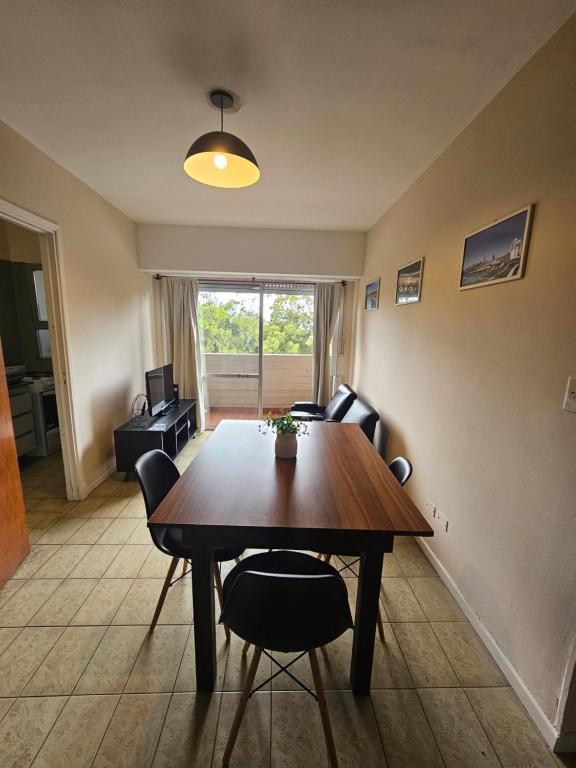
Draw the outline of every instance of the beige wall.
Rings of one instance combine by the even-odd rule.
[[[552,724],[557,724],[558,700],[576,627],[576,415],[561,410],[568,375],[576,375],[576,62],[576,16],[546,45],[369,232],[365,273],[359,296],[354,384],[380,411],[391,432],[387,456],[405,453],[416,467],[408,489],[422,510],[428,496],[450,522],[448,534],[438,531],[430,546]],[[458,292],[458,283],[464,237],[470,232],[533,201],[536,209],[525,277],[519,281]],[[394,307],[395,269],[420,256],[426,256],[421,303]],[[379,275],[382,279],[379,311],[365,312],[360,308],[364,283]]]
[[[236,228],[225,228],[139,224],[137,229],[139,264],[142,269],[164,272],[192,272],[212,276],[218,275],[283,276],[354,278],[362,275],[365,250],[365,234],[358,232],[341,232]]]
[[[109,468],[114,456],[111,430],[127,419],[129,405],[135,394],[143,390],[143,372],[151,363],[151,301],[150,278],[138,271],[134,224],[114,207],[4,124],[0,123],[0,197],[31,211],[60,225],[64,282],[63,288],[71,367],[69,374],[73,398],[81,463],[80,472],[85,487],[97,481]]]

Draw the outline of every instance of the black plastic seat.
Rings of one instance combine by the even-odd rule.
[[[342,423],[355,423],[359,425],[369,440],[373,442],[376,425],[380,418],[377,411],[359,398],[356,398],[349,409],[342,419]]]
[[[224,605],[220,620],[249,644],[254,644],[255,648],[225,752],[223,764],[228,765],[262,653],[269,658],[307,690],[287,669],[307,652],[309,658],[324,729],[330,767],[334,768],[338,765],[322,681],[315,649],[331,642],[353,626],[344,579],[330,564],[300,552],[274,551],[247,557],[234,567],[224,582]],[[268,651],[301,653],[287,665],[283,666]],[[267,679],[259,688],[267,684]]]
[[[318,421],[328,420],[331,421],[341,421],[356,398],[356,394],[353,389],[346,384],[341,384],[337,389],[330,401],[325,407],[321,406],[317,403],[310,401],[300,401],[293,404],[290,411],[293,418],[297,420]]]
[[[148,520],[180,477],[178,469],[170,457],[161,450],[156,449],[143,454],[135,463],[134,469],[144,498]],[[173,585],[172,578],[180,559],[184,560],[182,576],[186,574],[191,553],[184,543],[181,529],[155,527],[149,529],[152,540],[156,547],[172,558],[149,630],[152,633],[158,620],[168,589]],[[237,559],[238,561],[243,549],[224,549],[214,551],[214,559],[216,563]],[[220,572],[218,564],[215,568],[215,583],[221,606],[223,605],[223,596]],[[226,627],[227,638],[230,632]]]

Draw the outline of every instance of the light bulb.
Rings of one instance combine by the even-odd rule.
[[[217,169],[222,170],[226,168],[228,163],[227,159],[224,155],[220,154],[215,154],[213,160],[214,164]]]

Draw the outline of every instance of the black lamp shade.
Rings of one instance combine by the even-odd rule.
[[[238,188],[250,186],[258,181],[261,175],[256,159],[247,145],[235,135],[222,131],[213,131],[200,136],[191,146],[184,162],[184,170],[192,178],[201,183],[222,188]]]

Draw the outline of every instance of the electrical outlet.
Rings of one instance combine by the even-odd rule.
[[[570,412],[576,413],[576,377],[569,377],[566,389],[565,394],[563,405],[563,410]]]
[[[449,522],[439,511],[437,508],[435,511],[435,516],[439,523],[441,528],[447,533],[448,532]]]
[[[425,502],[425,509],[429,517],[433,518],[435,517],[436,507],[435,503],[430,499],[426,497]]]

